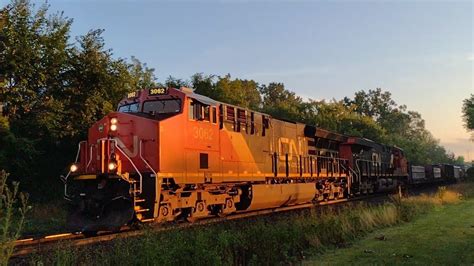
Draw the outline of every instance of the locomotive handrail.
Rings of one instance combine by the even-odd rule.
[[[372,164],[371,166],[370,164],[370,168],[373,169],[374,165],[375,164],[377,163],[378,165],[379,162],[373,160],[361,159],[356,159],[356,164],[358,169],[362,176],[362,173],[359,166],[358,162],[364,162]],[[370,176],[372,176],[372,173],[370,173]],[[367,170],[369,170],[368,167]],[[367,174],[369,174],[368,171]],[[382,164],[381,162],[380,165]],[[375,167],[377,167],[376,165]]]
[[[349,195],[351,195],[352,178],[351,172],[357,176],[357,175],[354,170],[350,167],[348,166],[346,167],[345,165],[341,164],[341,167],[345,170],[346,170],[348,175],[349,175],[347,179],[348,183],[347,186]]]
[[[335,157],[331,157],[319,155],[314,155],[314,157],[327,159],[331,159],[343,161],[348,161],[348,159]]]
[[[71,173],[71,171],[69,168],[68,174],[63,179],[62,174],[60,178],[63,181],[64,185],[64,198],[69,200],[69,195],[67,193],[67,181]],[[87,141],[85,141],[84,139],[84,141],[80,141],[78,144],[78,149],[77,151],[75,160],[74,164],[76,164],[78,161],[81,148],[81,144]]]
[[[360,176],[361,177],[362,177],[361,169],[360,168],[358,163],[360,159],[356,159],[355,164],[357,168],[357,171]],[[360,177],[359,179],[359,183],[361,182],[361,178]]]
[[[92,161],[92,150],[93,144],[91,144],[90,147],[89,151],[90,149],[90,157],[88,162],[85,168],[87,171],[87,169]]]
[[[346,167],[345,165],[341,165],[342,167],[354,175],[357,179],[357,181],[360,181],[360,178],[358,173],[353,169],[349,166]],[[349,186],[349,190],[348,190],[350,194],[350,189],[352,185],[352,181],[350,177],[349,179],[349,183],[350,182]]]
[[[113,142],[114,142],[114,146],[124,155],[124,157],[128,159],[131,164],[138,174],[140,178],[139,190],[138,193],[141,194],[142,190],[142,185],[143,177],[141,173],[133,162],[131,158],[118,146],[118,142],[114,139],[107,139],[109,140]]]
[[[75,164],[76,163],[77,163],[79,156],[81,148],[81,144],[87,142],[84,140],[82,141],[80,141],[78,145],[78,150],[76,154]]]
[[[313,156],[317,159],[322,158],[320,159],[326,160],[327,163],[337,164],[335,165],[331,165],[331,173],[335,173],[334,172],[335,169],[336,171],[336,173],[340,173],[340,167],[337,167],[337,170],[336,167],[336,165],[340,166],[344,165],[340,162],[348,162],[348,159],[341,158],[335,157],[331,157],[319,155],[318,155]],[[329,164],[326,166],[329,167]],[[327,168],[322,168],[325,169],[329,169]]]

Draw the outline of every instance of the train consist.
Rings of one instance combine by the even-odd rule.
[[[390,191],[410,183],[427,183],[459,178],[459,168],[450,165],[428,166],[410,166],[402,149],[377,143],[367,139],[342,135],[313,126],[277,119],[263,113],[220,102],[198,94],[187,88],[154,88],[131,93],[119,103],[118,109],[97,122],[89,129],[88,139],[80,143],[75,162],[65,178],[65,198],[73,205],[67,222],[72,230],[87,232],[117,229],[131,221],[158,222],[186,219],[190,221],[216,215],[224,216],[235,212],[266,209],[312,202],[335,200],[383,191]]]

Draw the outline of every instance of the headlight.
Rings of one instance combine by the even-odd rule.
[[[110,162],[108,165],[108,166],[109,171],[113,171],[116,170],[117,166],[117,163],[113,162]]]
[[[118,119],[114,117],[115,118],[111,118],[110,121],[110,130],[112,131],[116,131],[118,127],[117,125],[118,123]]]
[[[72,164],[70,167],[70,172],[76,172],[78,170],[78,166],[76,164]]]

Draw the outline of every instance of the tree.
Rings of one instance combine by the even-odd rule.
[[[0,166],[9,170],[14,178],[21,179],[25,187],[31,188],[42,196],[34,198],[40,199],[47,195],[60,193],[49,193],[54,184],[60,189],[60,182],[50,182],[48,178],[56,179],[73,156],[79,140],[84,139],[90,126],[109,112],[115,110],[117,102],[128,92],[141,88],[155,86],[155,77],[152,69],[133,57],[130,62],[121,58],[115,58],[111,49],[106,49],[102,36],[103,30],[92,30],[74,40],[70,38],[71,19],[65,17],[63,13],[48,14],[48,8],[46,4],[36,8],[27,0],[13,0],[2,15],[3,23],[0,32],[0,64],[4,82],[0,84],[0,103],[3,103],[3,112],[5,116],[0,123]]]
[[[346,97],[344,100],[347,105],[354,105],[354,111],[360,114],[368,116],[373,118],[377,120],[392,112],[393,109],[397,108],[397,105],[393,99],[391,99],[391,93],[387,91],[383,92],[381,88],[378,88],[374,90],[370,90],[367,92],[363,91],[356,92],[352,100]]]
[[[412,163],[419,164],[425,164],[445,162],[452,162],[455,160],[449,156],[446,151],[425,127],[425,123],[420,114],[417,112],[407,110],[406,105],[398,105],[391,97],[390,93],[378,88],[374,90],[356,92],[353,99],[345,97],[344,103],[348,108],[352,108],[354,112],[368,118],[372,119],[386,134],[383,140],[388,144],[395,145],[405,150],[408,158]],[[366,138],[370,132],[364,132]],[[376,141],[378,135],[375,135]]]
[[[223,77],[219,77],[215,85],[215,92],[217,97],[217,100],[240,106],[253,109],[260,109],[261,100],[260,95],[258,89],[258,83],[253,80],[237,79],[232,79],[230,74]]]
[[[148,68],[146,63],[142,63],[140,60],[133,56],[131,58],[131,63],[129,67],[129,72],[132,83],[131,82],[131,87],[137,89],[143,89],[150,88],[158,86],[154,72],[156,70],[152,68]]]
[[[103,30],[94,30],[83,36],[77,38],[78,46],[71,49],[69,63],[69,70],[65,75],[68,85],[62,94],[61,102],[65,107],[65,112],[63,116],[65,125],[57,129],[60,131],[65,131],[68,136],[73,137],[78,136],[83,139],[87,130],[93,123],[115,109],[117,104],[124,96],[128,92],[135,90],[137,85],[141,82],[137,77],[149,75],[147,73],[137,74],[136,60],[133,67],[135,72],[135,78],[130,74],[129,69],[130,65],[122,59],[114,59],[111,50],[104,49],[105,44],[101,35]]]
[[[58,90],[63,81],[64,63],[67,58],[67,51],[68,47],[67,40],[72,20],[65,18],[60,14],[53,14],[50,18],[46,18],[47,6],[43,4],[34,14],[28,1],[17,0],[12,2],[7,15],[7,20],[2,28],[3,42],[4,49],[0,51],[1,64],[4,68],[5,83],[0,90],[0,98],[4,104],[4,113],[11,119],[23,119],[32,111],[41,109],[53,91]]]
[[[307,107],[303,108],[311,111],[306,113],[306,118],[304,122],[308,124],[314,124],[323,128],[331,130],[351,136],[355,136],[369,138],[375,141],[384,142],[385,140],[385,130],[377,124],[374,120],[367,116],[356,113],[353,109],[346,106],[343,101],[339,101],[333,100],[329,102],[324,101],[316,101],[310,100],[309,103],[304,103]]]
[[[189,87],[190,87],[190,85],[188,81],[181,79],[179,79],[171,76],[171,75],[166,79],[165,83],[166,87],[172,88]]]
[[[203,95],[217,100],[221,98],[217,90],[217,88],[214,80],[215,80],[216,76],[214,75],[205,75],[202,73],[195,73],[191,78],[191,83],[195,93]]]
[[[35,146],[35,142],[29,139],[15,136],[10,129],[9,123],[6,117],[0,115],[0,166],[9,172],[16,173],[17,177],[33,175],[35,170],[31,166],[36,164],[34,160],[39,154]]]
[[[259,89],[263,99],[262,107],[262,111],[263,111],[277,118],[285,119],[295,121],[302,121],[302,112],[305,108],[302,98],[298,96],[293,92],[286,89],[283,83],[270,83],[267,85],[262,85]]]
[[[7,19],[8,12],[7,8],[3,8],[5,9],[0,9],[0,51],[4,50],[5,49],[5,45],[4,43],[6,36],[4,35],[4,31],[1,29],[3,29]],[[0,67],[0,87],[2,87],[4,82],[5,76],[4,78],[5,72],[5,70],[3,66],[1,69]],[[2,104],[0,101],[0,116],[2,113]],[[5,62],[4,58],[0,59],[0,62]],[[0,53],[1,56],[3,54],[1,53]]]
[[[463,165],[465,164],[465,160],[464,156],[457,156],[454,162],[454,163],[459,165]]]
[[[463,116],[462,115],[465,124],[464,124],[467,130],[473,131],[474,129],[474,94],[471,94],[470,98],[464,100],[463,102],[463,106],[462,110]]]

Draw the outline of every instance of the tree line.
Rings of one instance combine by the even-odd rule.
[[[41,196],[36,198],[45,198],[44,194],[55,194],[60,185],[57,178],[74,158],[78,142],[86,137],[88,128],[96,121],[115,109],[117,103],[128,92],[162,85],[172,87],[188,86],[194,88],[195,92],[225,102],[264,112],[276,117],[315,125],[345,134],[369,138],[376,141],[398,146],[405,150],[409,159],[416,164],[447,162],[462,162],[463,158],[447,152],[425,127],[424,121],[419,113],[407,110],[406,106],[397,104],[392,98],[390,92],[379,89],[358,91],[351,97],[328,101],[304,100],[279,82],[261,84],[253,80],[234,78],[230,75],[220,76],[198,73],[187,79],[170,77],[161,84],[157,82],[154,70],[136,58],[116,58],[111,49],[106,48],[102,30],[92,30],[82,36],[71,38],[71,26],[74,21],[61,13],[50,13],[46,4],[36,7],[27,0],[12,0],[0,13],[0,104],[1,108],[0,125],[0,169],[5,169],[22,182],[26,189]]]
[[[189,80],[177,79],[170,76],[166,81],[166,85],[175,87],[184,86],[194,87],[196,93],[202,94],[220,101],[257,110],[269,114],[274,117],[314,125],[344,134],[352,136],[364,137],[379,142],[400,147],[405,151],[409,160],[415,164],[454,163],[464,164],[464,157],[456,157],[453,153],[449,153],[425,127],[425,122],[418,112],[408,110],[406,106],[397,104],[392,98],[391,93],[380,88],[357,91],[353,97],[346,97],[341,100],[304,100],[289,89],[282,83],[258,84],[255,80],[233,79],[229,74],[224,76],[206,75],[200,73],[193,75]]]

